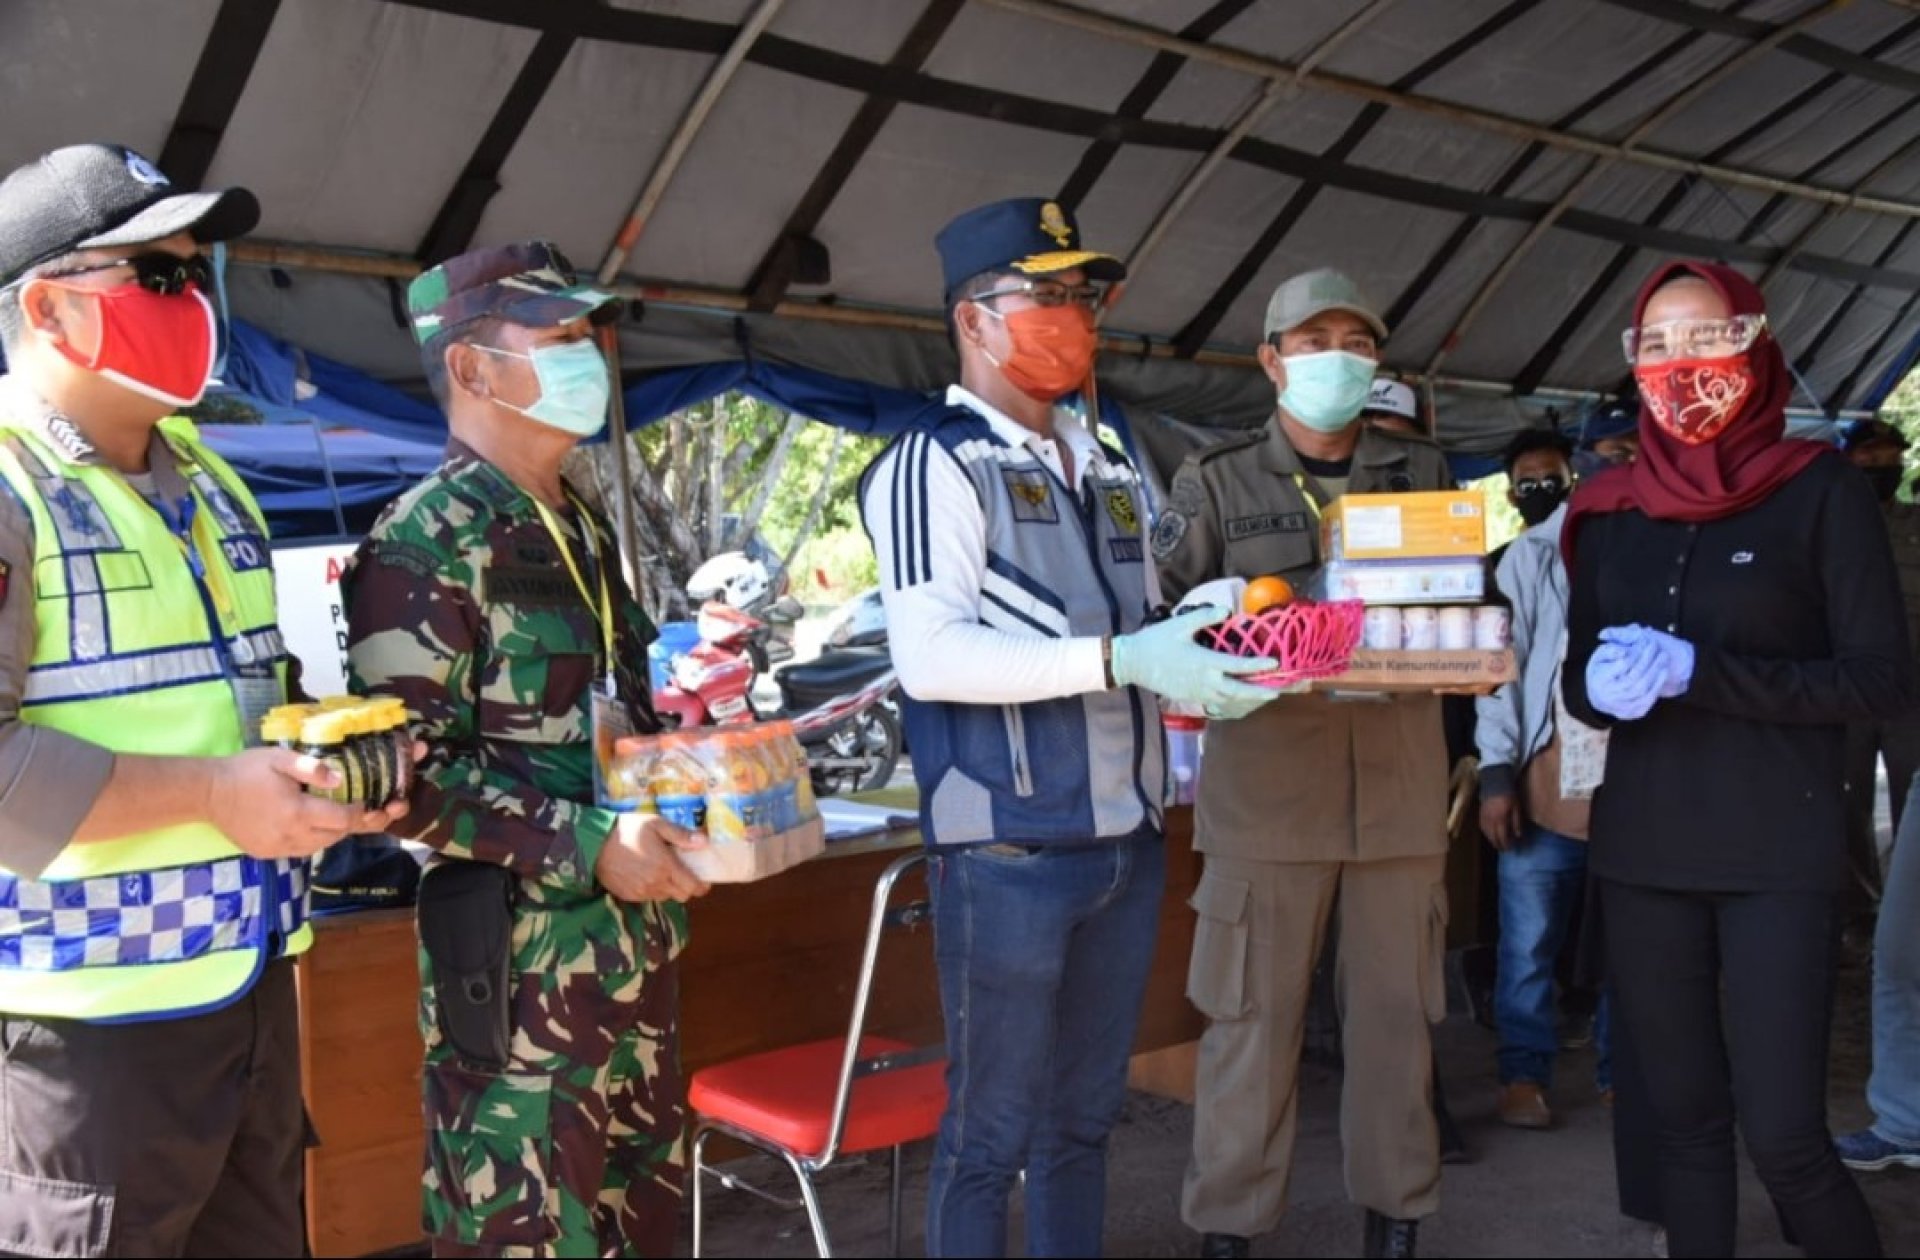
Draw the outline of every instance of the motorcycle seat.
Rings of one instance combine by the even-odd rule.
[[[779,685],[794,707],[812,707],[833,698],[856,691],[892,669],[891,656],[883,649],[827,651],[813,661],[787,666],[777,676]],[[804,701],[804,705],[793,703],[795,698]]]

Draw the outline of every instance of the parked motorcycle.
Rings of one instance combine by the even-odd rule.
[[[702,604],[695,623],[701,640],[691,651],[674,658],[669,668],[672,682],[655,696],[655,709],[684,726],[743,723],[778,718],[790,720],[807,756],[817,794],[853,793],[884,786],[897,768],[902,741],[898,718],[888,704],[897,684],[886,650],[861,649],[826,652],[813,661],[787,666],[773,677],[782,698],[778,709],[770,711],[754,702],[753,683],[760,670],[753,650],[770,642],[770,625],[717,597]]]
[[[707,560],[694,571],[685,586],[688,598],[698,609],[717,602],[763,622],[761,629],[750,638],[746,649],[758,675],[765,675],[775,666],[791,660],[795,653],[793,642],[795,624],[805,615],[803,606],[789,594],[790,580],[775,557],[755,540],[743,551],[724,552]]]

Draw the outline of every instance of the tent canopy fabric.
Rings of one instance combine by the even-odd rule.
[[[390,383],[417,385],[419,363],[397,308],[406,275],[465,247],[541,235],[639,303],[623,337],[628,368],[649,372],[728,364],[748,382],[777,365],[888,390],[926,392],[950,377],[932,233],[958,211],[998,196],[1051,195],[1074,207],[1089,243],[1129,259],[1134,275],[1105,318],[1101,385],[1134,413],[1216,424],[1259,423],[1272,394],[1249,360],[1268,293],[1290,273],[1332,264],[1355,276],[1393,325],[1386,365],[1439,391],[1443,440],[1484,452],[1550,401],[1570,410],[1626,381],[1617,339],[1635,284],[1664,258],[1685,254],[1729,260],[1763,283],[1774,326],[1801,381],[1795,405],[1830,415],[1876,407],[1920,351],[1920,4],[1880,0],[884,0],[16,0],[0,8],[9,71],[0,81],[0,168],[64,143],[111,138],[149,153],[181,185],[245,184],[261,196],[265,220],[234,252],[233,309],[273,334]]]

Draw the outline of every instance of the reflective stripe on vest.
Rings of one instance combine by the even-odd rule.
[[[306,862],[236,859],[57,883],[0,876],[0,967],[43,971],[180,962],[218,951],[262,947],[272,932],[289,939],[305,924],[309,874]]]
[[[19,718],[123,753],[209,757],[239,752],[247,742],[229,666],[271,686],[285,660],[263,527],[246,491],[183,421],[168,420],[161,429],[194,502],[199,579],[165,519],[116,472],[103,465],[68,461],[34,431],[0,426],[0,475],[33,517],[35,548],[31,587],[36,634]],[[161,1019],[221,1006],[246,991],[271,949],[294,954],[307,946],[305,863],[265,862],[241,854],[214,826],[194,822],[68,848],[35,880],[0,871],[0,1011],[99,1020]]]

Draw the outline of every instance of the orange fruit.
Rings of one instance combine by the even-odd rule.
[[[1256,615],[1272,608],[1282,608],[1292,603],[1295,597],[1294,589],[1286,579],[1276,576],[1263,576],[1249,582],[1243,594],[1242,603],[1244,612],[1249,615]]]

